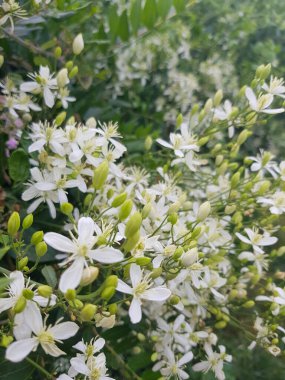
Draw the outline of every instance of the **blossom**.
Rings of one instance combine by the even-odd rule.
[[[34,335],[32,337],[28,335],[24,338],[16,341],[9,345],[6,351],[6,359],[15,362],[21,362],[31,351],[35,351],[40,344],[46,354],[56,357],[65,354],[64,352],[57,347],[56,343],[62,343],[62,340],[68,339],[76,334],[79,328],[75,322],[66,322],[58,323],[53,326],[46,326],[43,322],[41,314],[38,309],[33,309],[33,315],[26,321]]]
[[[153,368],[154,371],[160,370],[160,371],[162,375],[167,377],[168,378],[172,378],[172,376],[176,376],[179,380],[189,379],[189,375],[182,368],[189,362],[193,359],[193,354],[191,351],[185,354],[178,360],[175,357],[174,353],[168,347],[165,348],[165,353],[166,359],[161,361],[157,363],[156,364]]]
[[[246,96],[249,102],[251,108],[256,112],[260,112],[270,114],[276,114],[284,112],[285,110],[284,108],[272,109],[267,108],[273,103],[274,97],[271,93],[265,94],[260,94],[258,98],[256,96],[253,91],[250,87],[247,87],[245,93]]]
[[[263,197],[259,197],[257,200],[258,203],[262,203],[263,205],[267,205],[271,206],[270,208],[270,212],[273,214],[279,215],[284,213],[285,211],[285,192],[281,191],[278,191],[272,195],[271,198]]]
[[[28,74],[32,81],[27,82],[23,83],[20,87],[21,91],[26,92],[30,92],[36,94],[42,94],[45,102],[48,107],[51,108],[55,105],[55,95],[53,91],[57,90],[57,80],[53,77],[54,75],[50,73],[49,67],[45,66],[40,66],[39,73]]]
[[[89,262],[93,263],[93,260],[106,264],[116,263],[122,261],[124,257],[122,253],[117,249],[108,246],[100,248],[93,249],[98,238],[94,236],[96,225],[90,217],[81,217],[78,222],[78,236],[76,239],[72,234],[72,240],[60,234],[52,232],[45,234],[44,239],[47,244],[58,251],[71,254],[68,258],[66,254],[66,260],[60,265],[65,265],[72,262],[71,266],[65,270],[60,279],[59,287],[62,292],[65,292],[69,289],[74,289],[79,285],[83,272],[84,267],[87,267]]]
[[[119,279],[118,281],[117,290],[123,293],[129,294],[133,296],[129,310],[129,315],[132,323],[139,323],[142,317],[142,312],[141,308],[142,300],[155,301],[161,302],[165,300],[171,296],[171,291],[165,287],[161,286],[156,287],[152,288],[152,283],[149,275],[145,275],[143,278],[143,273],[140,267],[135,264],[131,264],[130,271],[130,276],[132,287],[131,287]]]
[[[280,96],[278,97],[285,98],[285,91],[284,80],[281,78],[279,78],[271,76],[269,84],[265,83],[263,84],[262,88],[267,92],[273,95]]]
[[[260,234],[256,228],[251,229],[246,227],[245,231],[248,237],[246,237],[240,234],[241,233],[236,233],[236,236],[243,242],[252,246],[255,252],[259,253],[263,253],[264,252],[262,248],[259,247],[273,245],[279,240],[275,237],[271,237],[267,232],[264,232],[264,234]]]

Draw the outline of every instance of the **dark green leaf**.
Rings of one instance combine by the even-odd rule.
[[[134,0],[132,6],[131,5],[130,18],[130,22],[132,27],[132,31],[134,35],[136,35],[140,25],[141,11],[141,0]]]
[[[163,19],[165,19],[167,16],[169,12],[172,5],[172,0],[158,0],[157,5],[157,9],[159,16]]]
[[[51,266],[45,266],[41,271],[43,275],[47,282],[47,284],[54,288],[57,284],[57,277],[54,268]]]
[[[2,278],[0,278],[0,291],[6,288],[10,282],[10,278],[4,277]]]
[[[10,248],[11,247],[7,246],[0,249],[0,261],[4,256],[9,250]]]
[[[124,41],[127,41],[129,38],[129,29],[128,20],[127,11],[125,10],[120,17],[118,29],[118,34],[120,38]]]
[[[184,11],[186,4],[186,0],[173,0],[173,4],[175,8],[178,13]]]
[[[14,151],[10,157],[8,161],[9,174],[12,180],[16,182],[22,182],[26,180],[29,176],[29,169],[30,167],[29,162],[29,158],[28,156],[23,149],[19,149],[15,151]]]
[[[29,364],[30,363],[24,361],[20,363],[15,363],[9,362],[4,359],[4,355],[5,351],[4,349],[1,349],[0,354],[0,369],[1,367],[0,375],[0,380],[28,380],[33,379],[32,374],[34,371],[34,367]]]
[[[117,13],[117,4],[115,4],[109,7],[108,15],[108,19],[110,31],[110,35],[112,40],[114,40],[116,37],[118,33],[118,30],[120,18]]]
[[[153,28],[156,22],[157,18],[157,13],[156,4],[155,0],[146,0],[146,1],[142,14],[142,21],[145,26],[149,29]]]

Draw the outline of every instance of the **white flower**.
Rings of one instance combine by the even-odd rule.
[[[29,74],[29,77],[34,80],[21,84],[20,89],[24,92],[30,92],[34,94],[42,94],[45,102],[48,107],[51,108],[54,106],[55,100],[55,96],[53,91],[57,90],[57,82],[56,78],[53,78],[53,74],[50,74],[50,69],[46,66],[40,66],[39,73]]]
[[[133,296],[130,307],[129,311],[129,315],[132,323],[139,323],[142,317],[142,312],[141,308],[142,300],[155,301],[164,301],[171,296],[171,291],[165,287],[160,286],[152,288],[152,283],[149,274],[143,277],[143,273],[140,267],[135,264],[131,264],[130,271],[130,275],[132,286],[131,287],[119,279],[117,287],[117,290],[123,293],[129,294]]]
[[[268,246],[273,245],[279,240],[275,237],[271,237],[267,232],[264,232],[264,234],[260,234],[256,228],[251,229],[246,227],[245,231],[248,236],[247,238],[239,233],[236,233],[236,236],[243,242],[252,246],[255,252],[259,253],[263,253],[264,251],[259,247],[264,246]]]
[[[264,85],[262,87],[265,91],[273,95],[280,96],[281,98],[285,98],[285,91],[284,80],[276,77],[271,76],[269,85],[266,83],[264,83]]]
[[[83,38],[82,33],[80,33],[74,38],[72,47],[74,55],[79,55],[82,51],[84,48],[84,42]]]
[[[271,198],[260,197],[256,199],[258,203],[262,203],[265,205],[270,205],[270,212],[273,214],[279,215],[284,213],[285,211],[285,192],[281,191],[277,191],[277,192],[273,194]]]
[[[30,139],[35,142],[30,145],[28,149],[29,153],[34,153],[32,152],[41,151],[46,145],[54,153],[61,156],[65,156],[65,150],[62,144],[68,141],[62,129],[55,126],[51,126],[49,123],[45,122],[45,123],[40,122],[38,123],[32,123],[31,130],[33,131],[29,135]]]
[[[0,20],[0,26],[4,25],[7,21],[10,21],[12,31],[14,30],[14,26],[13,17],[23,19],[27,14],[25,10],[21,8],[21,7],[17,1],[13,0],[5,0],[7,1],[3,1],[0,7],[1,7],[4,13]]]
[[[107,373],[106,363],[106,359],[105,355],[102,353],[97,356],[93,357],[90,357],[85,363],[85,360],[81,357],[72,358],[70,362],[72,366],[77,372],[86,376],[85,379],[92,380],[96,379],[97,380],[113,380],[115,379],[109,377]]]
[[[259,95],[258,99],[250,87],[247,87],[246,90],[245,94],[249,102],[251,108],[256,112],[260,112],[270,114],[276,114],[284,112],[285,110],[284,108],[272,109],[268,109],[268,108],[274,100],[274,96],[271,93]]]
[[[153,368],[154,371],[160,370],[161,374],[169,379],[173,376],[178,379],[181,380],[188,379],[189,375],[182,369],[185,365],[193,359],[193,354],[191,351],[185,354],[178,360],[176,359],[174,354],[170,348],[166,346],[165,351],[166,360],[163,360],[157,363]]]
[[[15,362],[21,362],[31,351],[35,351],[40,344],[46,354],[56,357],[65,354],[65,353],[56,346],[56,342],[62,343],[62,340],[68,339],[76,334],[79,328],[74,322],[68,322],[58,323],[53,326],[46,326],[43,322],[41,314],[38,309],[34,309],[33,315],[26,321],[34,335],[32,337],[28,336],[24,339],[18,340],[9,345],[6,351],[6,359]]]
[[[94,236],[96,225],[90,217],[81,217],[78,222],[78,236],[76,239],[72,234],[72,240],[62,235],[52,232],[45,234],[44,239],[47,244],[60,252],[71,253],[71,256],[66,258],[62,266],[72,262],[72,264],[61,276],[59,284],[59,287],[62,292],[66,292],[69,289],[74,289],[79,285],[82,275],[84,267],[87,267],[89,262],[93,263],[93,260],[106,264],[116,263],[122,261],[124,257],[120,251],[111,247],[106,247],[93,249],[98,237]]]
[[[279,169],[275,161],[271,160],[275,157],[269,152],[261,150],[259,154],[255,157],[253,156],[247,157],[250,159],[255,162],[251,165],[251,171],[261,171],[263,175],[267,170],[273,177],[273,178],[277,178],[277,174],[279,171]]]

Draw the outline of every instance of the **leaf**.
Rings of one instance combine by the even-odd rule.
[[[156,22],[157,18],[157,13],[156,4],[155,0],[146,0],[146,1],[142,14],[142,21],[145,26],[149,29],[153,28]]]
[[[9,174],[12,180],[16,182],[24,182],[29,176],[29,171],[30,167],[29,162],[29,157],[25,152],[23,149],[18,149],[12,153],[8,161],[8,164]]]
[[[11,246],[7,246],[0,249],[0,261],[4,256],[8,251],[9,251],[10,247]]]
[[[0,278],[0,291],[6,288],[10,282],[11,281],[10,278],[4,277],[2,278]]]
[[[157,10],[159,15],[162,19],[166,19],[167,16],[169,12],[172,5],[172,0],[158,0],[157,6]]]
[[[34,371],[34,367],[29,363],[24,361],[20,363],[15,363],[9,362],[4,359],[4,356],[5,350],[1,348],[0,355],[0,366],[1,370],[0,375],[0,380],[28,380],[33,378],[32,374]]]
[[[109,25],[111,38],[113,40],[116,38],[118,31],[119,24],[120,18],[117,13],[117,4],[115,4],[109,7],[108,18]]]
[[[136,35],[140,25],[141,13],[141,0],[134,0],[131,7],[130,16],[130,22],[132,29],[133,34]]]
[[[124,41],[127,41],[129,38],[129,29],[128,20],[127,11],[125,10],[120,17],[118,29],[118,34],[120,38]]]
[[[50,266],[46,266],[41,270],[42,274],[46,280],[48,285],[49,285],[54,288],[56,287],[57,283],[57,278],[56,273],[53,267],[49,265]]]
[[[183,12],[185,8],[186,5],[185,0],[173,0],[173,4],[175,8],[178,13],[181,12]]]

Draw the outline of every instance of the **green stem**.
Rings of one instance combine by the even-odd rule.
[[[47,371],[41,366],[37,363],[28,357],[26,359],[27,363],[28,362],[33,366],[40,372],[45,375],[46,380],[47,379],[52,379],[50,380],[54,379],[54,376]]]

